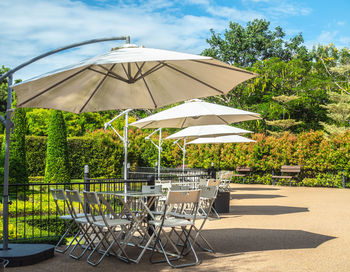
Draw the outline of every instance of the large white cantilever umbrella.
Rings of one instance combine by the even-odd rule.
[[[160,128],[160,133],[162,128],[183,128],[191,126],[195,126],[213,124],[229,124],[244,121],[260,119],[260,115],[256,113],[251,112],[216,104],[205,102],[198,99],[194,99],[179,105],[139,120],[130,125],[142,128]],[[160,161],[161,143],[162,143],[161,138],[159,138],[158,153],[158,161]],[[160,173],[160,163],[158,163],[158,177]]]
[[[20,83],[14,86],[18,100],[17,107],[34,107],[55,109],[78,113],[120,109],[149,109],[158,108],[173,103],[195,98],[226,94],[240,83],[256,76],[254,73],[230,65],[208,57],[157,49],[139,47],[128,44],[120,48],[103,55],[86,60]]]
[[[183,152],[183,171],[184,171],[186,152],[187,139],[193,139],[205,137],[214,137],[228,135],[234,135],[252,133],[251,131],[246,130],[239,128],[227,125],[205,125],[203,126],[196,126],[188,127],[173,134],[167,137],[166,139],[178,139],[175,142],[180,148]],[[184,140],[183,146],[180,146],[177,141],[182,139]]]

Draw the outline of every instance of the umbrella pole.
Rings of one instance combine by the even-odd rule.
[[[160,175],[161,163],[161,156],[162,146],[161,148],[162,144],[162,128],[160,128],[159,131],[159,139],[158,154],[158,177],[159,181],[161,179]]]
[[[184,138],[184,144],[182,149],[183,153],[183,164],[182,171],[183,169],[183,174],[184,176],[185,168],[185,164],[186,150],[186,138]]]
[[[11,112],[10,112],[12,101],[12,88],[10,87],[13,83],[13,76],[11,73],[8,77],[8,94],[7,101],[6,124],[6,131],[5,154],[4,177],[3,200],[3,250],[8,250],[8,226],[9,216],[8,212],[9,198],[8,194],[9,174],[9,163],[10,141],[11,118]]]
[[[127,167],[128,161],[128,112],[126,112],[125,115],[125,120],[123,140],[124,148],[124,176],[123,174],[124,180],[126,180],[128,179],[128,171]],[[127,192],[127,184],[128,183],[124,182],[124,192]]]

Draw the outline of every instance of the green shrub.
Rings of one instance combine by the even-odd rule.
[[[26,156],[26,140],[25,136],[26,132],[26,114],[25,109],[20,108],[15,110],[12,119],[14,124],[14,128],[13,132],[10,137],[10,146],[9,169],[9,183],[16,184],[28,183],[28,176]],[[0,163],[1,170],[0,172],[0,176],[1,182],[3,179],[3,172],[5,152],[5,141],[2,141],[2,149]]]

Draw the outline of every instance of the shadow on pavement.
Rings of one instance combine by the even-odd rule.
[[[232,191],[240,190],[253,191],[270,191],[281,190],[277,188],[266,188],[260,187],[262,188],[258,187],[260,188],[252,187],[234,187],[229,189]]]
[[[226,229],[204,230],[203,234],[212,244],[217,253],[230,254],[237,254],[246,252],[263,251],[267,250],[300,249],[315,248],[324,243],[337,237],[335,237],[299,230],[262,229],[233,228],[231,229]]]
[[[274,205],[266,206],[247,206],[234,205],[230,206],[230,215],[271,215],[288,214],[292,213],[309,212],[309,209],[304,207],[279,206],[272,206]]]
[[[275,198],[284,197],[286,196],[280,195],[275,195],[255,194],[230,194],[230,199],[262,199]]]

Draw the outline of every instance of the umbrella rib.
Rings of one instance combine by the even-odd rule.
[[[125,79],[112,72],[109,73],[111,74],[107,75],[115,79],[128,83],[129,82]],[[106,75],[106,73],[99,71],[90,67],[89,70],[90,70],[97,73],[104,75]],[[107,70],[108,72],[108,69]]]
[[[96,93],[102,84],[108,76],[109,72],[110,71],[114,68],[115,64],[113,65],[112,66],[107,73],[101,80],[98,84],[95,89],[92,93],[88,99],[79,111],[79,113],[81,113],[92,98]]]
[[[186,120],[187,120],[187,117],[185,117],[184,120],[181,125],[181,127],[182,129],[184,125]]]
[[[141,76],[137,78],[135,78],[135,82],[136,81],[145,77],[149,75],[154,72],[155,72],[163,67],[164,67],[164,62],[159,62],[159,63],[147,71],[143,74],[142,74],[140,70]]]
[[[135,74],[133,78],[134,78],[135,82],[136,80],[136,78],[140,73],[142,69],[146,62],[143,62],[141,66],[140,65],[140,69],[139,67],[138,70],[136,74]],[[137,66],[137,63],[136,64]]]
[[[18,107],[20,107],[36,98],[39,96],[40,96],[56,87],[68,80],[83,72],[89,68],[90,67],[86,67],[69,76],[58,82],[44,90],[28,99],[18,105]]]
[[[154,98],[150,89],[144,77],[142,77],[144,83],[149,94],[151,98],[155,108],[157,108],[157,104],[155,102]],[[143,76],[143,75],[140,68],[139,67],[137,63],[136,64],[136,65],[140,72],[141,76]]]
[[[203,81],[198,79],[193,76],[189,75],[189,74],[182,71],[166,63],[163,63],[163,65],[172,69],[192,79],[212,89],[218,92],[223,95],[224,93],[224,92],[208,84]]]
[[[118,79],[124,82],[129,83],[129,81],[121,76],[115,73],[109,69],[101,65],[98,66],[100,67],[106,71],[110,74],[114,76]]]
[[[228,125],[229,123],[220,116],[218,115],[216,116],[224,122],[224,123]]]
[[[236,71],[249,74],[253,75],[257,75],[255,73],[241,69],[240,69],[233,67],[229,67],[213,63],[210,63],[198,60],[191,60],[191,61],[203,64],[210,65],[222,68]]]
[[[121,63],[121,65],[125,73],[129,80],[130,80],[130,76],[127,72],[125,67],[123,63]]]

